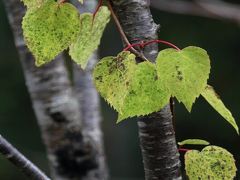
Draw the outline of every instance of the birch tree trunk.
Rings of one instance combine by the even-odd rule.
[[[178,150],[176,144],[175,135],[172,123],[172,115],[169,104],[159,112],[153,113],[138,120],[139,134],[142,153],[144,165],[145,175],[145,180],[178,180],[182,179],[180,171],[180,163]],[[157,35],[159,28],[154,22],[149,8],[149,0],[111,0],[115,12],[118,17],[122,27],[128,39],[132,43],[136,43],[136,41],[144,40],[149,40],[158,39],[158,35]],[[145,47],[142,52],[147,58],[153,62],[155,61],[158,51],[158,45],[150,45]]]
[[[89,180],[104,180],[108,179],[107,167],[106,166],[104,151],[102,134],[100,125],[101,117],[100,110],[99,112],[100,106],[100,101],[99,96],[93,84],[92,73],[93,68],[98,59],[97,53],[90,58],[88,65],[84,71],[80,69],[76,66],[74,66],[74,84],[77,91],[77,97],[80,104],[81,104],[80,111],[82,114],[82,124],[84,128],[83,133],[87,141],[91,142],[92,147],[95,151],[96,161],[99,167],[89,172],[88,177]]]
[[[40,68],[35,67],[33,57],[26,47],[22,37],[21,22],[22,18],[25,13],[25,10],[20,0],[4,0],[5,5],[9,20],[15,39],[16,49],[17,47],[25,76],[26,82],[32,101],[34,109],[47,151],[51,172],[53,179],[60,180],[94,180],[101,179],[105,176],[102,165],[100,170],[103,174],[96,173],[100,167],[99,164],[99,159],[104,162],[103,154],[99,154],[99,146],[97,146],[95,141],[92,141],[87,134],[88,128],[84,129],[85,123],[82,122],[80,108],[78,100],[71,86],[65,66],[61,55],[57,57],[54,61]],[[98,110],[94,110],[94,114],[97,115]],[[85,111],[93,110],[90,108]],[[99,108],[97,104],[95,108]]]

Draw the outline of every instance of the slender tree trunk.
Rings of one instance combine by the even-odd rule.
[[[35,67],[33,57],[26,47],[22,37],[21,22],[25,10],[20,0],[4,0],[10,24],[12,28],[15,39],[15,43],[19,54],[26,80],[26,82],[32,101],[34,109],[41,131],[44,142],[46,146],[51,172],[53,179],[62,180],[94,180],[93,175],[89,176],[89,174],[94,174],[95,170],[99,168],[98,146],[89,137],[85,135],[87,130],[84,130],[85,123],[82,123],[79,103],[69,81],[67,72],[61,55],[57,57],[54,61],[40,68]],[[102,177],[96,175],[95,179],[102,179]]]
[[[98,59],[97,54],[94,54],[90,59],[88,65],[84,71],[79,69],[80,68],[74,65],[74,84],[76,88],[77,92],[78,100],[81,105],[80,110],[82,114],[82,122],[84,127],[83,132],[85,137],[89,141],[95,150],[97,165],[98,163],[98,168],[94,169],[88,173],[89,180],[96,180],[94,179],[104,180],[108,179],[108,175],[107,170],[105,159],[102,134],[100,125],[101,117],[99,109],[100,109],[100,101],[99,96],[93,84],[92,73],[93,68]]]
[[[95,149],[95,153],[96,161],[98,165],[94,170],[88,172],[87,179],[92,180],[108,180],[108,171],[105,158],[103,137],[101,129],[101,125],[100,100],[99,95],[93,83],[92,72],[95,66],[99,59],[98,55],[98,51],[95,51],[88,61],[87,67],[83,70],[73,62],[73,73],[74,85],[76,92],[79,104],[80,104],[80,111],[82,115],[82,119],[81,117],[83,128],[83,134],[87,141],[91,142],[92,148]],[[85,1],[83,5],[78,2],[74,0],[70,1],[78,8],[81,13],[89,12],[93,13],[96,7],[98,2],[94,0],[89,1]]]
[[[144,117],[139,119],[138,124],[139,130],[139,134],[144,165],[145,175],[145,180],[178,180],[182,179],[180,171],[180,164],[179,155],[176,144],[175,135],[172,123],[172,115],[169,104],[160,111]],[[157,35],[159,27],[154,23],[149,7],[149,0],[112,0],[114,10],[118,17],[124,31],[127,37],[131,43],[136,43],[136,41],[145,40],[149,40],[158,39],[158,35]],[[149,45],[142,51],[146,57],[150,60],[154,62],[156,58],[158,51],[158,45]]]

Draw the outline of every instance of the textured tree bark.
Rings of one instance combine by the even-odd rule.
[[[18,168],[28,177],[32,179],[39,180],[50,180],[43,172],[30,161],[14,147],[4,138],[0,135],[0,153],[13,164]]]
[[[173,128],[172,121],[172,115],[169,104],[159,112],[153,113],[138,120],[140,142],[143,158],[145,174],[145,180],[178,180],[182,179],[180,171],[180,164],[179,155],[176,144],[175,135]],[[154,23],[149,7],[149,0],[112,0],[114,10],[117,15],[125,33],[127,37],[131,43],[136,43],[136,41],[144,40],[148,40],[159,39],[157,34],[159,27]],[[158,51],[158,47],[156,44],[145,47],[142,51],[146,57],[150,60],[154,62],[156,58]]]
[[[6,9],[15,39],[15,43],[18,51],[23,68],[29,93],[30,93],[34,109],[42,134],[43,139],[46,146],[50,167],[53,179],[62,180],[93,180],[89,174],[93,174],[98,167],[99,160],[96,156],[99,150],[94,148],[99,148],[95,143],[89,140],[89,136],[85,136],[87,129],[83,130],[83,124],[81,120],[80,108],[77,97],[74,93],[68,78],[68,74],[65,68],[62,56],[58,56],[54,61],[40,68],[35,67],[33,57],[26,47],[22,37],[21,22],[25,10],[22,4],[19,0],[4,0]],[[95,179],[102,179],[96,175]]]

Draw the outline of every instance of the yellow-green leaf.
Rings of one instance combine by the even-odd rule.
[[[166,90],[161,87],[163,86],[159,86],[155,64],[145,61],[146,62],[138,63],[135,70],[132,74],[132,78],[129,83],[130,87],[128,91],[128,95],[125,97],[124,101],[124,105],[121,112],[119,113],[118,122],[119,122],[129,117],[147,115],[153,112],[159,111],[161,109],[167,104],[169,103],[170,95]]]
[[[132,75],[136,67],[135,59],[135,55],[128,53],[130,52],[122,52],[116,57],[111,56],[107,57],[104,58],[100,60],[94,69],[93,74],[94,80],[96,87],[100,93],[101,95],[116,111],[121,112],[123,107],[124,103],[125,96],[127,96],[129,89],[129,84],[127,83],[132,77]]]
[[[135,56],[129,52],[122,52],[116,57],[107,57],[102,59],[96,66],[93,74],[96,87],[100,93],[103,98],[119,113],[118,122],[119,122],[126,118],[136,116],[146,115],[159,110],[169,102],[170,95],[160,87],[156,80],[158,80],[155,65],[149,62],[143,62],[136,65]]]
[[[99,8],[99,10],[95,16],[93,21],[93,15],[89,13],[82,14],[81,17],[81,30],[78,37],[76,42],[73,43],[70,47],[69,53],[73,60],[78,64],[84,69],[86,67],[88,60],[92,54],[97,48],[99,46],[102,35],[106,26],[110,19],[110,12],[107,7],[103,6]]]
[[[191,111],[192,105],[195,101],[195,100],[200,94],[206,86],[210,71],[210,62],[209,57],[206,51],[198,47],[191,46],[179,51],[172,49],[166,49],[160,52],[157,58],[157,70],[160,82],[162,86],[166,87],[171,95],[174,96],[181,102],[185,105],[189,112]]]
[[[200,152],[196,150],[192,150],[188,151],[185,155],[185,167],[186,173],[189,178],[189,180],[197,180],[201,179],[202,180],[233,180],[236,175],[236,168],[235,161],[232,154],[230,153],[226,150],[220,147],[216,146],[207,146]]]
[[[78,10],[72,5],[68,3],[59,4],[52,0],[45,3],[39,8],[35,10],[31,11],[27,11],[26,15],[24,16],[22,24],[24,37],[27,45],[30,50],[33,54],[36,59],[36,65],[39,66],[51,61],[53,59],[62,51],[70,46],[71,43],[76,40],[80,30],[80,23]]]
[[[238,133],[239,133],[239,129],[234,118],[233,117],[231,113],[225,106],[218,95],[217,94],[212,87],[208,85],[209,86],[206,86],[204,90],[203,90],[201,94],[215,110],[233,126],[237,132]]]
[[[182,146],[185,145],[209,145],[210,143],[208,141],[200,139],[188,139],[180,142],[178,142],[178,145]]]

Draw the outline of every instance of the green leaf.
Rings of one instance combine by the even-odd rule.
[[[182,146],[185,145],[207,145],[211,144],[207,141],[199,139],[188,139],[180,142],[178,142],[178,145]]]
[[[80,30],[80,23],[78,10],[72,5],[68,3],[59,4],[52,0],[44,4],[39,8],[33,11],[27,11],[26,15],[24,16],[22,24],[24,37],[27,45],[30,50],[36,58],[36,65],[39,66],[49,62],[57,56],[60,52],[69,47],[72,42],[76,40]]]
[[[159,86],[156,69],[155,65],[147,61],[140,63],[138,63],[136,68],[132,75],[132,78],[129,84],[130,84],[130,88],[129,89],[128,94],[125,98],[124,103],[124,105],[121,112],[119,113],[118,122],[128,117],[130,117],[150,114],[150,113],[158,111],[164,107],[165,105],[169,103],[170,95],[169,93],[160,86]]]
[[[203,180],[207,179],[212,180],[233,180],[236,175],[236,170],[235,161],[232,154],[230,153],[226,150],[220,147],[214,146],[207,146],[200,152],[196,150],[192,150],[187,152],[185,155],[185,168],[187,175],[188,176],[190,180],[199,180],[199,179]]]
[[[86,13],[81,15],[81,31],[78,37],[76,42],[75,42],[70,46],[70,50],[69,53],[73,60],[84,69],[86,67],[88,60],[92,54],[97,48],[99,46],[102,35],[106,26],[110,19],[110,12],[107,7],[103,6],[101,6],[94,19],[92,14]]]
[[[129,52],[122,52],[116,57],[107,57],[102,59],[97,65],[94,70],[93,74],[96,86],[98,90],[104,99],[119,113],[118,122],[119,122],[128,117],[144,115],[160,110],[162,107],[168,103],[170,96],[169,94],[158,86],[157,79],[157,74],[154,63],[146,62],[136,64],[135,56]]]
[[[136,67],[135,59],[135,55],[128,53],[130,52],[122,52],[116,57],[111,56],[103,58],[95,67],[93,73],[94,80],[96,87],[100,93],[103,98],[111,105],[112,105],[114,109],[120,112],[123,106],[124,102],[125,96],[127,96],[129,89],[129,85],[128,83],[131,78],[134,71]]]
[[[181,102],[185,105],[189,112],[191,111],[192,105],[195,101],[195,100],[200,94],[206,86],[210,71],[210,61],[206,51],[198,47],[191,46],[179,51],[172,49],[167,49],[160,52],[157,58],[157,70],[160,82],[162,86],[166,87],[171,95],[174,96]]]
[[[38,8],[42,5],[44,5],[42,4],[48,1],[52,1],[50,0],[20,0],[24,3],[24,5],[28,7],[26,8],[32,8],[30,9]]]
[[[216,93],[212,87],[208,85],[202,92],[201,94],[215,110],[233,126],[239,135],[239,130],[235,120],[232,115],[231,113],[225,106],[218,95]]]

